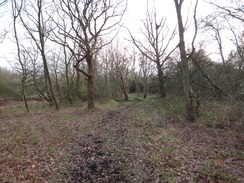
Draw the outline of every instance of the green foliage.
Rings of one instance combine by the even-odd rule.
[[[163,181],[168,181],[166,182],[170,181],[170,180],[172,176],[173,175],[169,174],[165,173],[167,174],[163,174],[162,173],[161,178]]]
[[[142,84],[141,80],[137,80],[133,78],[130,78],[129,83],[129,92],[132,93],[138,93],[143,91],[143,82]],[[137,77],[139,77],[138,75]]]
[[[160,127],[164,127],[166,124],[166,122],[162,120],[158,120],[157,122],[157,126]]]
[[[32,145],[36,145],[40,142],[39,141],[38,139],[34,139],[31,143]]]
[[[217,116],[215,112],[211,111],[204,111],[203,117],[202,117],[205,122],[209,123],[213,123],[217,118]]]
[[[125,164],[123,164],[120,166],[121,172],[122,170],[122,175],[124,176],[128,175],[127,174],[128,169]]]
[[[237,182],[237,178],[231,174],[229,174],[225,173],[220,170],[216,169],[218,170],[212,170],[204,169],[206,170],[201,170],[200,172],[203,176],[206,175],[211,175],[212,178],[217,180],[218,179],[222,180],[223,181],[227,181],[231,183],[233,183]]]
[[[173,150],[167,149],[163,149],[163,152],[165,153],[169,153]]]
[[[167,98],[158,98],[148,97],[147,101],[156,108],[161,115],[164,116],[168,118],[172,118],[183,119],[185,114],[185,106],[181,98],[170,96],[165,97]],[[164,121],[162,121],[159,123],[164,123]]]
[[[16,74],[8,70],[1,68],[0,69],[0,98],[16,98],[20,96],[20,89],[21,89],[19,80]]]

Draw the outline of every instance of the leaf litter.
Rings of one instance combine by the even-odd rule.
[[[2,132],[8,131],[4,136],[1,132],[2,137],[0,152],[0,182],[9,182],[102,182],[146,182],[210,182],[244,182],[244,152],[243,133],[229,129],[215,129],[200,125],[200,121],[191,124],[178,122],[174,119],[164,118],[153,106],[148,103],[141,105],[135,103],[128,105],[121,105],[112,109],[88,111],[83,113],[74,108],[66,109],[60,112],[52,113],[25,114],[20,117],[8,117],[9,125],[1,119],[2,126]],[[29,124],[27,119],[39,128],[30,128],[29,133],[23,134],[28,126],[19,128],[19,133],[15,132],[19,126],[13,124],[26,122],[23,126]],[[33,143],[33,136],[37,139]]]

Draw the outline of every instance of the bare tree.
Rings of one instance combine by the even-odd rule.
[[[6,36],[8,32],[9,31],[5,30],[4,31],[0,33],[0,43],[2,43]],[[6,4],[7,2],[7,0],[4,0],[0,2],[0,8]],[[3,15],[2,13],[0,16],[0,19]]]
[[[164,71],[163,73],[165,63],[169,58],[170,56],[178,46],[178,45],[175,46],[169,50],[172,45],[172,41],[175,36],[176,30],[175,28],[172,32],[166,25],[166,19],[164,18],[159,19],[159,21],[157,20],[157,16],[155,8],[152,12],[150,12],[147,4],[147,16],[146,20],[143,21],[143,28],[141,31],[142,34],[146,40],[146,44],[143,42],[138,40],[134,37],[130,31],[129,30],[130,37],[132,42],[143,55],[155,63],[157,67],[158,78],[159,82],[160,95],[161,97],[165,97],[166,96],[164,80]],[[150,46],[145,46],[148,45]]]
[[[61,92],[59,81],[61,70],[60,72],[61,66],[60,68],[61,63],[60,65],[61,55],[62,57],[61,53],[61,49],[56,48],[55,51],[51,51],[51,53],[49,57],[47,57],[49,61],[50,59],[51,61],[50,68],[50,72],[54,78],[54,88],[55,88],[58,95],[59,101],[62,101],[62,97]]]
[[[70,45],[68,50],[65,44],[58,45],[62,47],[61,48],[59,55],[62,56],[63,60],[65,67],[65,71],[66,89],[65,97],[66,97],[70,105],[71,104],[73,103],[71,93],[74,83],[74,79],[75,73],[71,67],[73,67],[72,62],[73,64],[74,56],[73,57],[72,52],[69,51],[69,49],[73,50],[75,50],[76,44],[74,41],[73,46],[73,48],[70,43]],[[59,23],[64,30],[63,32],[67,32],[68,30],[67,23],[68,25],[70,21],[65,18],[65,15],[64,17]],[[64,34],[62,37],[63,37],[62,39],[64,43],[67,43],[67,38]],[[56,35],[55,33],[53,34],[59,37],[54,38],[60,40],[60,35]],[[79,73],[77,76],[77,81],[80,81],[79,80]],[[53,41],[57,42],[56,40],[52,39]],[[80,82],[76,82],[78,83]]]
[[[100,60],[100,71],[103,76],[104,74],[104,84],[102,87],[102,89],[104,96],[111,97],[116,100],[121,98],[123,93],[122,92],[121,86],[122,86],[119,71],[118,73],[120,66],[120,60],[122,53],[120,52],[122,52],[119,48],[119,42],[115,42],[105,47],[106,48],[100,51],[102,52],[99,52],[100,57],[99,62]],[[102,84],[100,81],[100,85]],[[124,74],[125,73],[121,74],[124,75]]]
[[[152,65],[152,61],[146,57],[142,54],[141,53],[140,62],[140,71],[142,74],[143,85],[144,91],[144,100],[147,96],[148,90],[148,80],[151,75],[152,75],[154,68]]]
[[[114,52],[112,54],[114,60],[115,66],[115,73],[117,77],[120,81],[121,83],[121,87],[122,93],[124,97],[124,100],[128,100],[129,99],[128,92],[128,87],[127,80],[130,70],[129,72],[130,62],[131,62],[124,53],[121,52],[120,53],[118,49],[116,50],[114,50]]]
[[[58,31],[59,34],[66,37],[68,39],[65,41],[59,38],[57,41],[58,36],[56,35],[55,41],[67,47],[72,54],[76,62],[74,66],[77,70],[85,76],[87,83],[87,93],[88,109],[94,109],[94,64],[95,54],[103,47],[111,42],[113,38],[113,32],[115,36],[116,35],[118,28],[126,9],[127,2],[124,0],[110,1],[112,0],[92,1],[88,0],[80,1],[60,0],[58,5],[64,14],[58,13],[59,18],[67,17],[70,22],[70,27],[67,29],[60,24],[56,20],[56,24],[59,30]],[[112,36],[109,40],[104,42],[102,39],[103,36],[108,36]],[[86,68],[82,68],[81,64],[85,62]],[[75,42],[75,49],[69,44],[74,45]]]
[[[239,36],[237,34],[235,30],[235,26],[231,24],[231,20],[230,20],[226,18],[225,17],[227,24],[228,22],[229,29],[231,32],[233,36],[233,38],[231,40],[235,46],[236,48],[236,52],[238,56],[240,61],[239,60],[238,66],[239,64],[239,68],[241,68],[243,63],[244,63],[244,31],[241,32]]]
[[[27,100],[26,91],[26,84],[28,68],[28,59],[26,59],[24,54],[23,53],[24,58],[22,60],[21,55],[21,53],[19,40],[17,32],[17,28],[16,24],[17,22],[17,18],[19,17],[22,7],[22,1],[20,5],[18,5],[16,0],[12,0],[12,13],[14,29],[14,35],[16,43],[17,49],[18,60],[21,67],[22,68],[18,69],[18,72],[20,72],[21,77],[20,77],[22,89],[22,95],[25,106],[27,112],[29,112],[29,108]]]
[[[196,111],[194,109],[194,99],[196,98],[193,91],[191,87],[188,60],[193,54],[195,50],[194,43],[195,39],[197,35],[197,27],[196,16],[196,12],[198,1],[198,0],[196,2],[195,8],[194,11],[194,17],[195,33],[192,42],[192,50],[189,54],[186,52],[185,39],[184,35],[185,31],[185,27],[183,26],[182,13],[181,11],[184,0],[174,0],[176,12],[177,14],[178,23],[179,37],[179,44],[180,56],[182,65],[183,81],[185,99],[186,113],[186,119],[189,121],[194,121],[195,119],[195,115]],[[197,104],[196,107],[198,106]]]
[[[26,1],[25,2],[24,6],[25,8],[22,12],[24,11],[25,15],[20,14],[20,17],[22,24],[26,30],[40,52],[41,53],[41,57],[43,62],[45,79],[47,88],[47,92],[50,93],[50,97],[51,97],[50,101],[54,104],[56,109],[60,109],[59,108],[54,92],[52,84],[51,77],[49,71],[48,63],[46,53],[46,48],[45,44],[47,39],[47,37],[50,31],[47,25],[50,18],[49,16],[46,20],[46,13],[44,18],[44,11],[45,13],[44,7],[48,5],[43,1],[45,0],[38,0],[34,2]]]
[[[73,103],[71,93],[71,91],[73,87],[74,71],[72,75],[72,69],[70,67],[72,63],[72,54],[69,54],[65,45],[62,45],[63,49],[64,56],[65,72],[66,83],[67,91],[67,96],[66,94],[68,102],[71,104]],[[65,35],[64,38],[64,42],[67,42],[66,39]]]
[[[23,46],[24,51],[27,55],[27,59],[29,59],[32,65],[31,76],[32,76],[33,84],[37,91],[38,91],[38,95],[43,99],[47,101],[51,106],[52,104],[51,98],[47,95],[45,94],[46,88],[46,82],[43,90],[43,86],[42,86],[44,82],[43,81],[43,64],[38,63],[39,59],[37,58],[39,57],[38,50],[37,48],[29,47],[27,49],[24,47]],[[44,80],[46,81],[45,77],[44,75]]]
[[[8,0],[2,0],[4,1],[0,2],[0,7],[4,5],[7,1]]]
[[[236,47],[237,51],[239,50],[240,52],[239,41],[240,39],[236,36],[241,33],[236,31],[239,29],[242,31],[244,19],[243,17],[244,11],[244,9],[242,1],[238,0],[224,0],[226,1],[221,1],[221,3],[218,2],[206,1],[210,4],[214,7],[215,7],[215,12],[212,14],[203,19],[203,21],[205,25],[206,30],[210,30],[212,33],[212,35],[217,42],[219,50],[219,53],[223,64],[225,64],[227,60],[225,59],[224,54],[223,48],[225,45],[224,37],[226,37],[226,32],[230,31],[231,32],[233,37],[232,36],[231,40],[234,44]],[[235,27],[239,27],[236,30]],[[228,34],[229,37],[231,34]]]
[[[225,16],[226,16],[226,15],[231,17],[242,22],[244,22],[244,16],[243,18],[244,10],[243,1],[241,0],[234,0],[230,1],[228,6],[222,6],[217,3],[211,2],[213,1],[206,1],[209,3],[214,6],[218,8],[218,10],[220,10],[221,11],[217,12]]]
[[[222,63],[224,64],[226,63],[224,55],[223,47],[222,32],[225,28],[221,21],[216,17],[219,17],[219,14],[215,14],[217,15],[210,15],[202,20],[203,21],[205,25],[204,25],[207,31],[211,31],[212,32],[211,34],[214,40],[217,42],[220,56],[221,58]]]

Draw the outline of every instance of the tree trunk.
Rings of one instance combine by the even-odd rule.
[[[146,99],[147,95],[148,88],[147,79],[146,77],[144,80],[144,97],[142,98]]]
[[[124,96],[124,100],[128,100],[129,97],[128,96],[125,85],[123,77],[121,71],[120,73],[120,77],[122,85],[122,91]]]
[[[69,64],[65,63],[65,68],[66,78],[67,92],[67,97],[69,104],[72,104],[73,103],[72,100],[70,92],[71,92],[71,89],[69,81]]]
[[[181,6],[183,2],[184,1],[180,1],[178,4],[178,0],[174,0],[177,14],[178,21],[179,37],[180,40],[179,45],[181,59],[182,65],[183,80],[184,92],[185,99],[186,113],[186,118],[187,120],[192,122],[195,121],[195,118],[193,106],[193,97],[191,96],[190,85],[190,78],[188,62],[187,56],[185,48],[184,35],[184,29],[182,19],[181,10]]]
[[[62,102],[62,97],[60,88],[59,84],[58,73],[57,72],[58,66],[55,66],[54,69],[55,79],[56,89],[58,93],[59,101]]]
[[[17,34],[17,30],[16,23],[17,17],[18,17],[21,10],[22,9],[17,10],[16,1],[12,1],[12,10],[14,21],[14,34],[16,42],[17,48],[18,58],[19,64],[20,62],[22,72],[20,73],[22,74],[21,77],[22,91],[22,95],[26,110],[29,114],[29,108],[26,95],[26,80],[27,76],[26,71],[26,60],[24,60],[24,63],[22,62],[20,52],[20,48],[19,39]],[[16,13],[18,14],[15,14]]]
[[[80,90],[80,83],[81,77],[80,73],[76,68],[76,80],[75,87],[76,95],[76,99],[81,99]]]
[[[94,83],[93,81],[94,77],[93,79],[94,73],[94,64],[91,56],[89,54],[86,58],[86,59],[88,66],[88,74],[89,76],[87,78],[87,97],[88,109],[93,109],[95,108],[94,101]]]
[[[27,100],[26,93],[25,79],[22,79],[22,93],[23,99],[25,106],[27,112],[29,113],[29,108]]]
[[[164,98],[165,97],[166,97],[165,87],[164,82],[164,77],[163,72],[161,67],[160,62],[157,62],[158,77],[159,83],[160,97]]]
[[[48,87],[48,91],[50,91],[51,99],[54,104],[56,109],[58,110],[59,108],[56,98],[54,94],[54,93],[50,76],[48,66],[46,57],[45,52],[45,37],[43,31],[44,31],[44,27],[42,27],[42,17],[43,19],[41,12],[42,14],[41,5],[38,12],[38,29],[40,45],[39,49],[41,53],[42,57],[42,59],[44,67],[44,71],[47,82]]]
[[[55,97],[53,89],[51,80],[48,68],[46,57],[43,49],[42,52],[42,56],[44,68],[44,71],[46,74],[48,85],[49,86],[48,90],[50,90],[51,97],[52,101],[54,104],[56,109],[58,110],[59,108],[58,104],[56,100],[56,97]],[[43,48],[44,50],[44,47]]]

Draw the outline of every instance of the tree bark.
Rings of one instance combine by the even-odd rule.
[[[193,104],[190,88],[190,78],[188,62],[187,55],[185,48],[184,35],[184,29],[181,12],[181,8],[182,6],[183,0],[179,0],[181,1],[178,4],[178,0],[174,0],[175,4],[178,22],[179,36],[180,41],[179,42],[180,55],[182,64],[183,82],[184,92],[186,111],[186,118],[187,120],[192,122],[196,120],[195,119]]]
[[[143,98],[146,99],[148,90],[147,77],[144,81],[144,93]]]
[[[166,97],[165,87],[164,80],[164,75],[161,67],[160,62],[156,62],[157,64],[157,68],[158,72],[156,73],[158,73],[159,87],[160,93],[160,97],[164,98],[165,97]]]
[[[122,84],[122,91],[124,96],[124,100],[126,100],[127,101],[129,97],[128,96],[125,85],[123,77],[121,71],[120,73],[120,77]]]
[[[58,63],[54,63],[55,65],[53,69],[54,69],[55,82],[57,93],[58,91],[58,97],[60,102],[62,102],[62,97],[60,88],[59,83],[58,71],[57,73],[58,69]]]
[[[42,50],[41,52],[43,61],[44,69],[46,71],[44,71],[47,78],[46,77],[48,84],[49,88],[47,89],[50,90],[51,97],[52,101],[54,104],[56,109],[58,110],[59,108],[58,103],[57,103],[55,95],[53,89],[51,80],[50,76],[47,62],[46,57],[44,50]],[[44,49],[44,47],[42,48]]]
[[[86,60],[88,64],[88,69],[87,86],[87,99],[88,109],[93,109],[95,108],[94,101],[94,81],[93,83],[94,75],[94,65],[93,61],[92,56],[88,55],[86,58]]]
[[[71,91],[71,87],[69,81],[69,64],[65,63],[65,71],[66,75],[65,73],[66,79],[67,93],[67,99],[69,103],[70,104],[74,103],[72,102]]]

